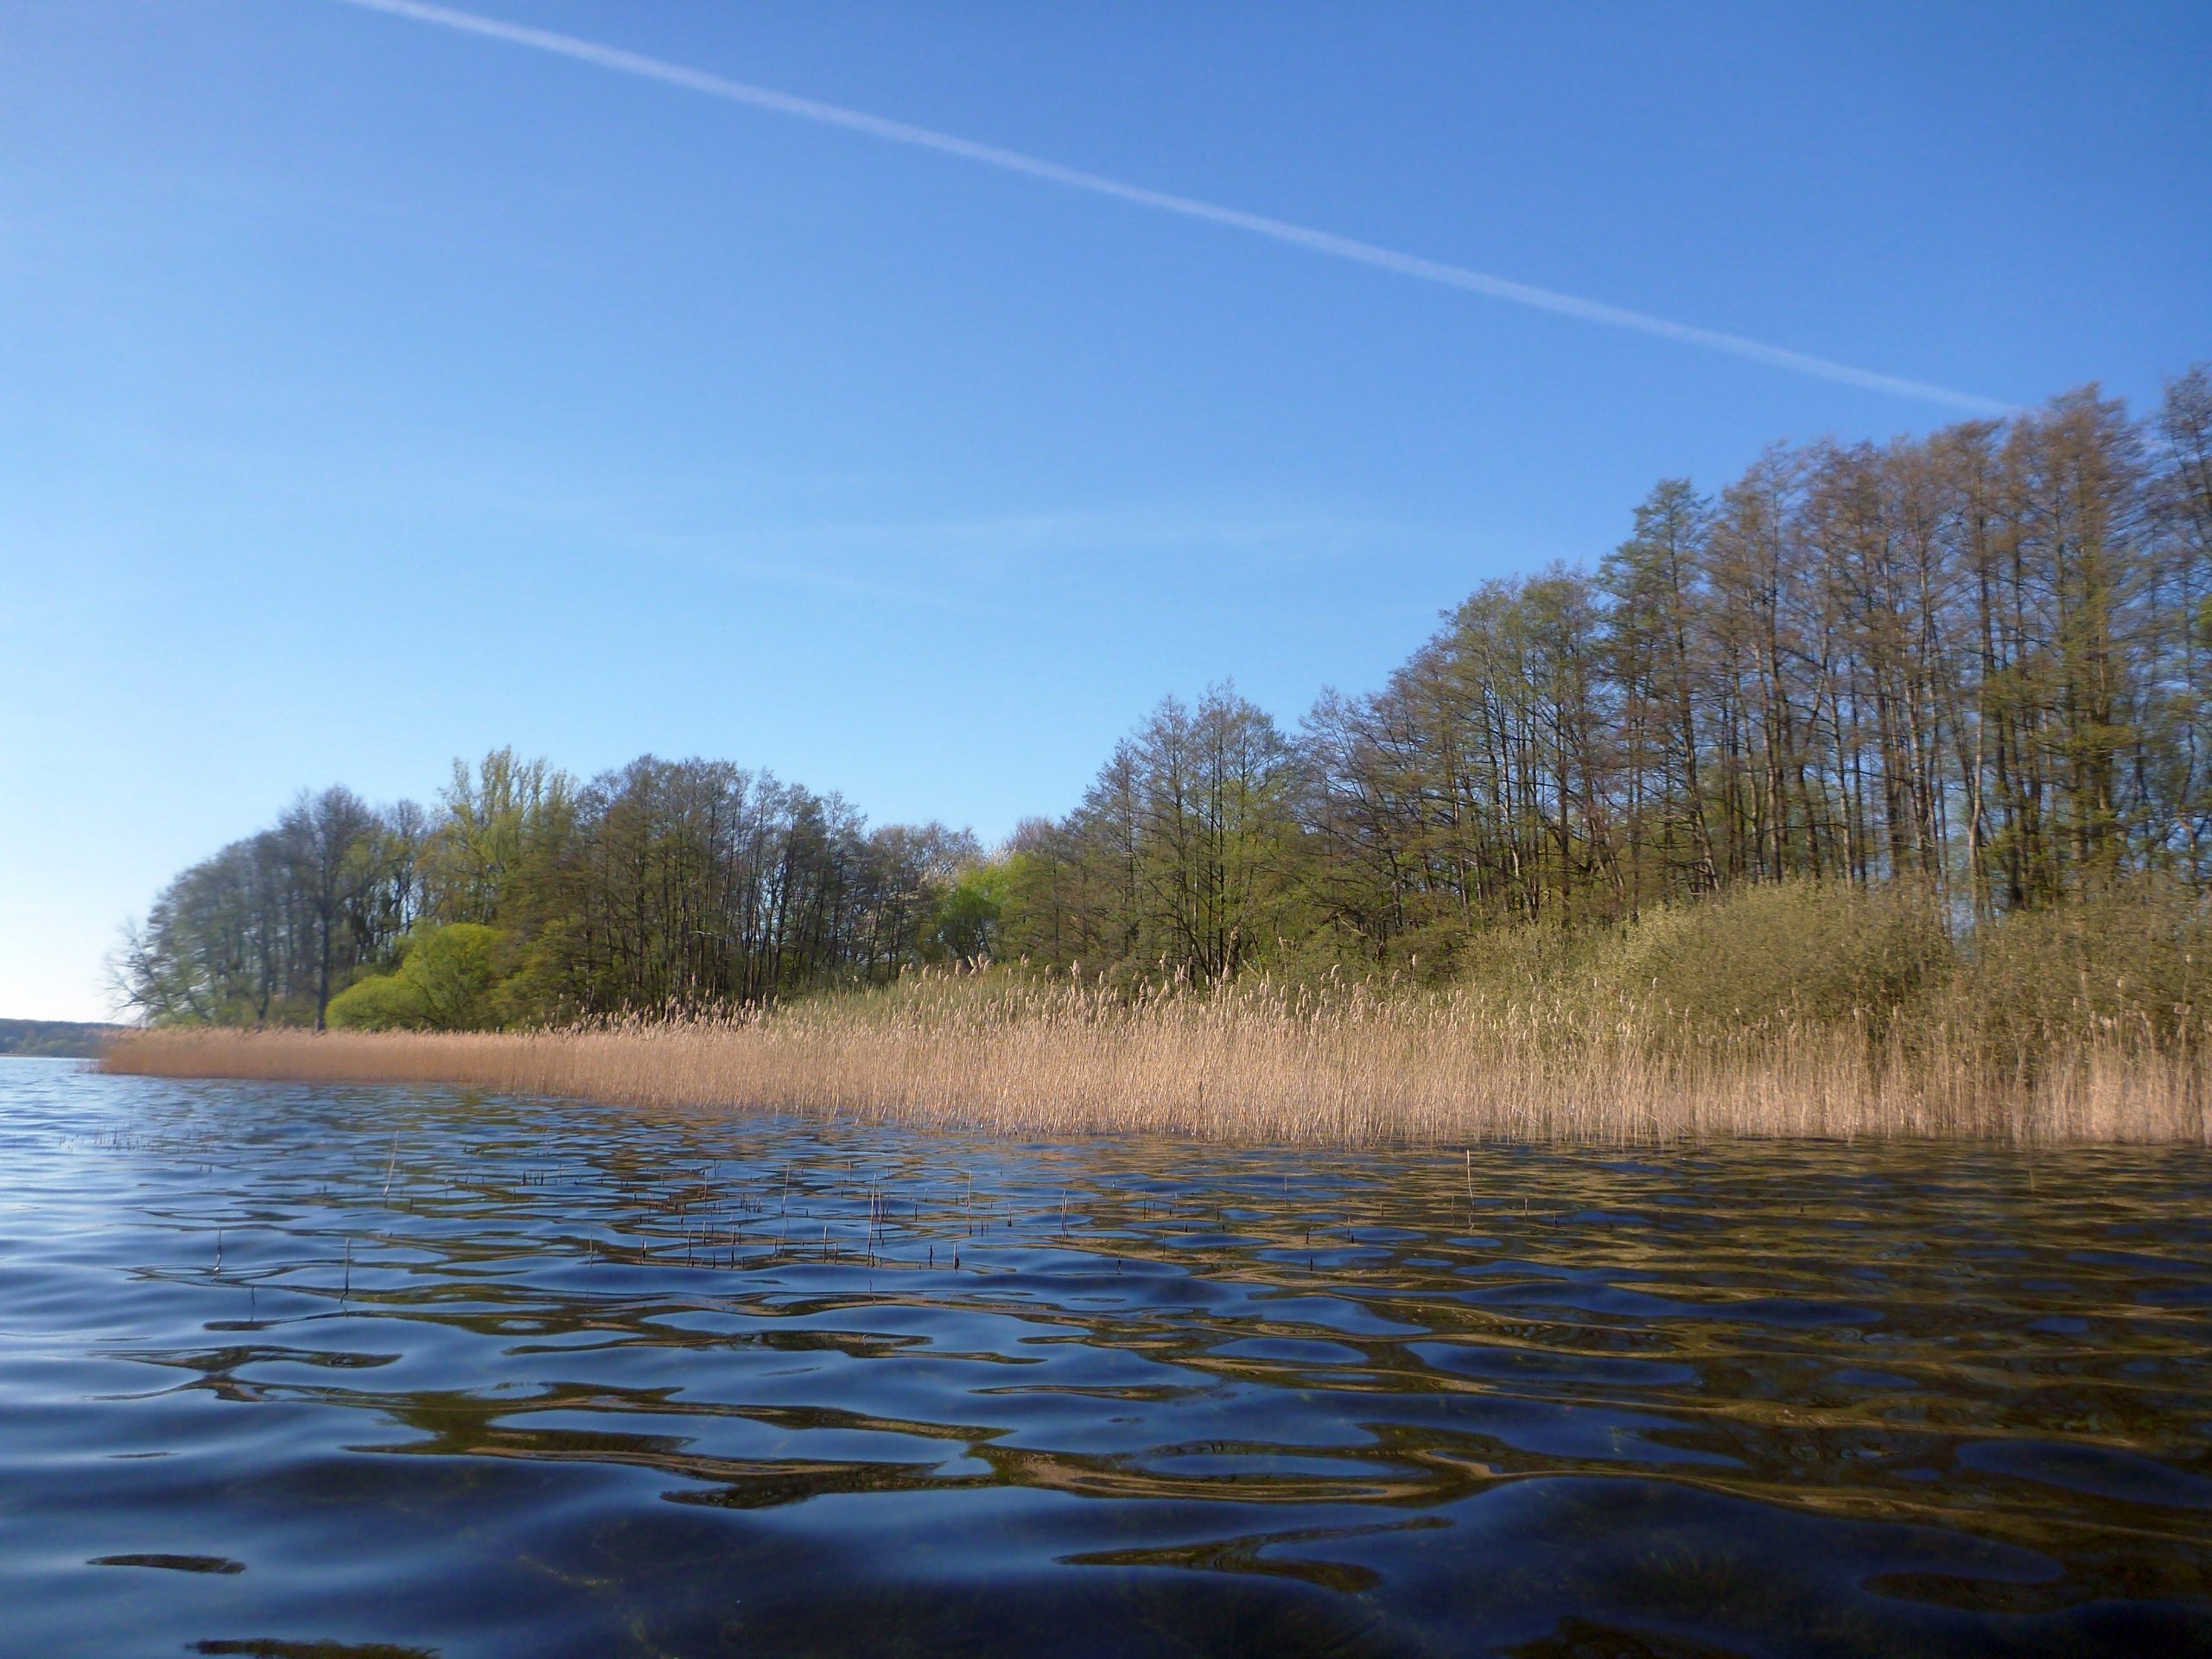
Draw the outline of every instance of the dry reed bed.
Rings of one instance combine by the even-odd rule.
[[[619,1023],[549,1032],[395,1033],[162,1030],[127,1033],[105,1053],[105,1071],[171,1077],[435,1084],[655,1108],[784,1109],[1028,1135],[1128,1133],[1295,1145],[1437,1144],[1502,1140],[1646,1142],[1685,1137],[1978,1138],[2026,1143],[2212,1142],[2208,1070],[2197,1049],[2106,1036],[2053,1051],[2032,1076],[2008,1074],[1939,1031],[1883,1044],[1851,1027],[1787,1026],[1702,1040],[1637,1012],[1604,1021],[1567,1007],[1501,1007],[1466,995],[1305,999],[1261,988],[1122,1001],[1103,990],[1065,983],[976,992],[952,982],[933,990],[817,1000],[754,1018]]]

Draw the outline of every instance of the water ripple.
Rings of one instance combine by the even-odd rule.
[[[172,1084],[0,1062],[0,1583],[16,1649],[59,1654],[1309,1653],[2137,1653],[2212,1649],[2212,1156],[2185,1148],[2015,1156],[1997,1149],[1727,1145],[1617,1155],[1526,1148],[1326,1155],[1135,1143],[1019,1145],[817,1120],[673,1118],[440,1090]]]

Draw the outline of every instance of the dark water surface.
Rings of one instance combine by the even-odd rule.
[[[1548,1656],[2212,1652],[2212,1164],[2203,1150],[2066,1154],[1820,1147],[1325,1155],[1131,1143],[1024,1145],[790,1119],[683,1121],[441,1090],[162,1083],[0,1062],[0,1654],[338,1655],[1491,1653]]]

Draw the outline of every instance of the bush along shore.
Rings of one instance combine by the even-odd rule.
[[[1961,953],[1927,904],[1904,893],[1799,883],[1758,888],[1599,935],[1503,932],[1475,976],[1446,991],[1399,982],[1118,982],[1111,974],[996,969],[919,970],[890,988],[819,995],[761,1011],[619,1019],[530,1031],[337,1031],[173,1027],[130,1032],[108,1046],[106,1069],[166,1076],[442,1084],[669,1109],[798,1110],[1027,1135],[1123,1132],[1309,1145],[1443,1144],[1498,1138],[1647,1142],[1688,1136],[1967,1137],[2031,1144],[2212,1141],[2201,983],[2212,958],[2212,924],[2190,894],[2139,886],[2061,912],[2017,917]]]

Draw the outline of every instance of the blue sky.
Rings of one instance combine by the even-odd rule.
[[[1321,686],[1370,687],[1484,577],[1602,556],[1658,476],[1723,483],[1770,441],[1924,431],[1957,410],[1526,308],[526,48],[321,0],[3,0],[0,22],[0,1015],[99,1016],[101,956],[175,869],[268,820],[297,787],[346,780],[374,799],[431,796],[452,758],[507,742],[587,773],[644,752],[721,755],[845,794],[878,820],[938,817],[993,835],[1071,804],[1115,739],[1161,695],[1227,677],[1292,725]],[[1422,257],[1999,401],[2026,404],[2093,378],[2139,404],[2212,346],[2212,8],[2164,7],[778,4],[482,0],[486,14]]]

